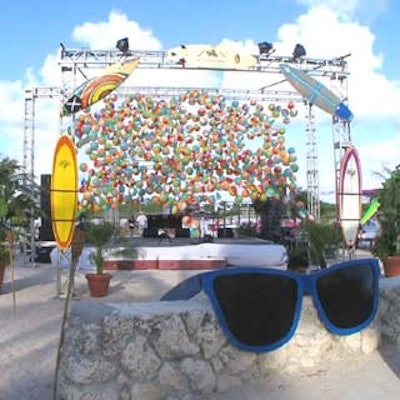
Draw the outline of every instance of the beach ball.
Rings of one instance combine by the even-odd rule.
[[[173,215],[177,215],[179,210],[176,204],[175,203],[172,207],[171,212]]]
[[[192,220],[191,216],[187,215],[182,218],[182,225],[186,226],[190,226],[192,221]]]

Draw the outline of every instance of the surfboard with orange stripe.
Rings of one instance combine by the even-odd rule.
[[[106,69],[103,74],[97,77],[87,80],[74,91],[72,95],[63,105],[61,111],[61,116],[65,116],[73,114],[90,106],[98,102],[120,86],[130,75],[135,69],[139,63],[139,58],[134,58],[121,63],[117,63],[110,66]]]

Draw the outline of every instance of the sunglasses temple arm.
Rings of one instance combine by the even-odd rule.
[[[161,297],[160,301],[169,301],[182,300],[186,300],[190,299],[202,291],[203,287],[201,275],[197,275],[187,279],[183,281],[166,293]]]

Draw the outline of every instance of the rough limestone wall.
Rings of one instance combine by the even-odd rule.
[[[382,279],[380,285],[380,303],[376,323],[378,327],[380,336],[380,340],[382,344],[390,343],[400,346],[400,277]]]
[[[390,284],[382,284],[380,307],[377,319],[368,329],[350,336],[338,336],[330,334],[320,322],[310,298],[304,297],[301,318],[296,333],[291,341],[279,349],[268,353],[258,354],[239,351],[228,343],[219,327],[214,314],[207,300],[203,299],[176,302],[116,304],[85,301],[75,304],[70,317],[61,362],[59,386],[59,400],[186,400],[209,399],[215,394],[255,381],[264,380],[276,373],[299,374],[311,368],[337,360],[350,359],[362,353],[369,353],[377,348],[381,340],[400,343],[400,280],[392,277]]]

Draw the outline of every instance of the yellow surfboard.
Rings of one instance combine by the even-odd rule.
[[[59,138],[54,153],[50,192],[52,227],[58,248],[62,250],[70,246],[74,233],[77,207],[78,194],[78,172],[75,146],[69,136],[64,135]]]
[[[182,45],[171,49],[167,52],[166,61],[172,64],[180,64],[187,68],[225,69],[226,70],[247,70],[257,64],[257,59],[253,56],[244,51],[225,45]]]

